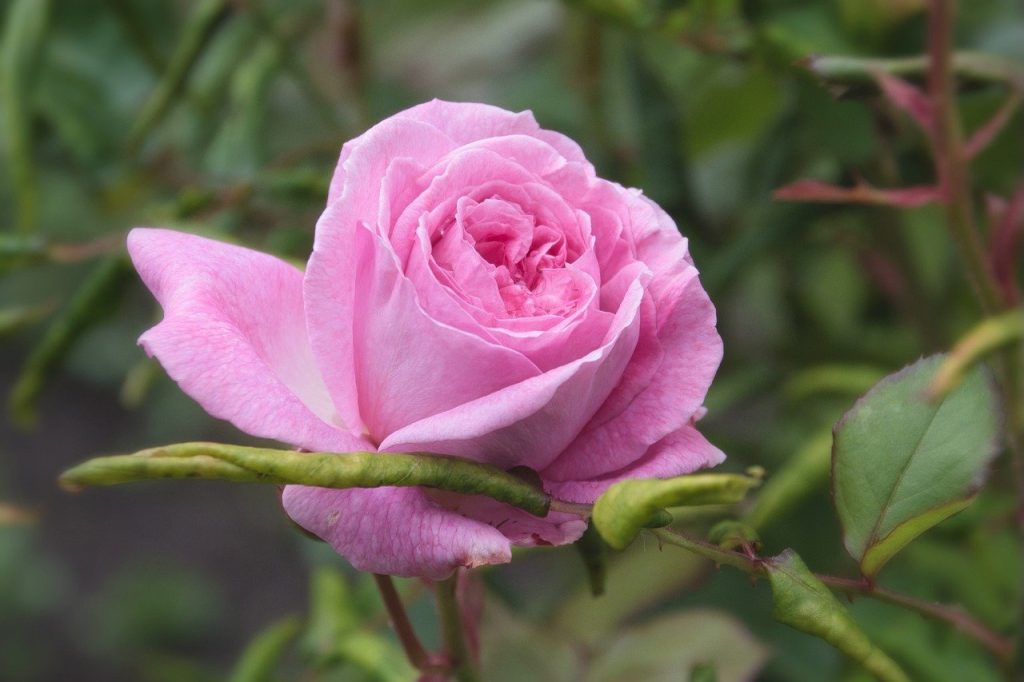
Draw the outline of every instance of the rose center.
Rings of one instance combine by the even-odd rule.
[[[563,231],[545,223],[516,203],[499,197],[490,197],[479,201],[469,197],[463,197],[457,202],[455,214],[447,224],[433,235],[432,243],[435,261],[451,273],[465,270],[466,251],[471,249],[475,255],[472,280],[459,283],[464,287],[468,284],[474,289],[478,287],[481,274],[495,287],[503,308],[500,312],[510,317],[522,317],[551,314],[565,315],[572,311],[579,296],[574,279],[565,272],[567,245]]]

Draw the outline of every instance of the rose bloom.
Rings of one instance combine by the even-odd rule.
[[[538,473],[546,491],[560,500],[591,503],[612,483],[626,478],[675,476],[718,464],[725,456],[693,427],[723,352],[713,306],[703,289],[683,238],[668,215],[639,192],[599,178],[575,142],[540,127],[529,112],[516,114],[483,104],[433,101],[396,114],[343,146],[305,272],[267,254],[174,231],[135,228],[128,237],[129,252],[140,275],[163,307],[164,319],[139,339],[181,388],[211,413],[250,434],[314,451],[434,452],[480,461],[505,469],[528,467]],[[490,499],[419,488],[325,489],[291,485],[283,489],[283,507],[295,522],[326,541],[362,571],[440,579],[455,569],[510,561],[512,545],[564,544],[577,540],[587,523],[575,516],[555,512],[542,519]]]

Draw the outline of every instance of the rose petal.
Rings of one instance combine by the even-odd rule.
[[[433,125],[450,137],[457,145],[465,145],[480,139],[519,134],[532,136],[543,141],[555,149],[568,160],[586,163],[586,159],[578,144],[562,134],[540,128],[530,111],[514,113],[489,105],[474,103],[456,103],[436,99],[398,113],[395,117],[412,119]]]
[[[492,193],[499,193],[502,186],[511,188],[515,194],[524,196],[538,218],[544,219],[543,213],[551,213],[549,220],[564,230],[567,238],[571,238],[578,254],[584,247],[575,213],[557,194],[539,182],[539,178],[524,165],[484,148],[465,148],[460,150],[442,165],[428,171],[429,183],[425,190],[410,203],[396,220],[390,233],[392,242],[401,262],[405,264],[414,241],[413,235],[420,224],[421,216],[432,212],[433,221],[428,225],[432,230],[441,227],[440,221],[455,214],[457,199],[466,195],[482,200]]]
[[[484,496],[458,494],[446,491],[428,491],[428,497],[444,507],[472,519],[485,522],[497,529],[517,546],[556,546],[576,542],[586,529],[588,523],[576,515],[551,511],[544,519]]]
[[[353,365],[360,413],[371,434],[379,441],[406,425],[466,403],[537,375],[540,371],[521,354],[439,322],[428,316],[418,302],[415,288],[403,275],[382,237],[362,227],[349,247],[359,265],[358,289],[348,322],[352,325],[355,340]]]
[[[288,515],[305,529],[326,541],[358,570],[401,576],[439,580],[448,577],[456,568],[505,563],[511,560],[510,542],[502,533],[486,523],[470,519],[432,503],[422,489],[389,487],[339,490],[286,485],[281,501]]]
[[[273,256],[183,233],[157,229],[134,229],[128,236],[128,249],[137,270],[164,309],[164,320],[141,336],[140,341],[148,353],[158,359],[171,377],[211,415],[228,420],[244,432],[312,449],[339,451],[365,449],[368,444],[348,432],[336,414],[316,366],[306,337],[302,308],[302,273]]]
[[[355,388],[352,325],[354,300],[358,273],[364,271],[354,256],[353,242],[358,224],[364,223],[377,229],[379,214],[412,195],[394,188],[386,192],[382,186],[385,177],[392,169],[406,178],[410,169],[429,166],[453,147],[452,141],[433,126],[412,120],[391,118],[380,123],[343,147],[331,186],[327,207],[317,223],[314,250],[309,261],[303,286],[308,335],[318,365],[333,400],[345,422],[352,428],[361,432],[366,428],[359,411],[358,396]]]
[[[374,205],[380,193],[367,190],[371,187],[378,187],[381,179],[392,162],[399,159],[410,159],[427,168],[457,146],[453,141],[434,126],[408,118],[392,117],[377,124],[358,137],[344,144],[329,188],[328,207],[348,192],[351,200]],[[353,215],[352,220],[364,219],[363,215]]]
[[[725,455],[716,447],[710,443],[692,426],[684,426],[651,446],[642,457],[623,469],[590,480],[545,481],[545,490],[558,499],[580,503],[592,503],[612,484],[621,480],[647,478],[667,478],[691,473],[701,469],[716,466],[725,460]]]
[[[702,404],[708,388],[722,358],[722,342],[715,328],[716,316],[714,306],[701,286],[695,269],[688,265],[684,272],[661,283],[661,301],[654,299],[658,319],[657,344],[642,338],[620,384],[591,422],[556,461],[542,473],[545,479],[564,481],[598,477],[627,466],[645,453],[650,446],[685,424]],[[637,394],[637,388],[648,376],[651,382]],[[651,364],[655,356],[660,356],[660,363],[652,373]]]
[[[381,450],[422,450],[454,455],[485,462],[504,468],[520,465],[540,470],[546,467],[564,450],[617,384],[636,346],[639,326],[638,312],[643,295],[643,279],[639,276],[631,286],[602,345],[582,358],[516,384],[409,425],[390,435],[381,445]]]
[[[421,236],[419,247],[411,254],[407,273],[416,288],[423,306],[435,319],[521,353],[543,372],[585,355],[599,345],[612,324],[615,313],[597,309],[597,292],[592,280],[572,265],[561,271],[576,280],[581,293],[578,309],[562,319],[554,315],[520,319],[545,322],[539,330],[509,329],[507,321],[485,316],[481,309],[469,310],[473,302],[457,296],[432,269],[425,237]],[[472,290],[481,296],[490,295],[497,297],[498,293],[482,285]],[[499,301],[481,301],[479,305],[505,305]],[[472,254],[465,254],[464,259],[471,260],[476,257]],[[489,276],[477,273],[479,277]],[[527,325],[515,325],[521,328]]]

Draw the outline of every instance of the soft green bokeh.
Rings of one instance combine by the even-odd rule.
[[[728,455],[723,472],[765,467],[767,500],[749,510],[769,556],[791,546],[813,570],[854,576],[828,486],[821,439],[871,380],[952,345],[980,317],[938,211],[775,202],[772,191],[803,176],[848,185],[862,178],[879,187],[928,183],[934,174],[922,136],[866,86],[824,87],[796,62],[810,54],[905,58],[924,51],[924,19],[919,2],[680,0],[252,0],[248,2],[115,0],[3,0],[0,11],[0,390],[20,417],[37,416],[34,431],[0,419],[0,501],[27,513],[19,524],[0,526],[0,675],[6,682],[216,680],[228,677],[250,640],[295,613],[306,627],[275,663],[270,679],[373,680],[408,675],[368,577],[355,575],[325,546],[302,539],[283,518],[274,491],[217,483],[156,483],[69,496],[56,490],[57,472],[89,457],[181,441],[253,442],[207,417],[134,344],[160,313],[120,258],[125,230],[140,224],[189,230],[305,261],[341,143],[401,108],[436,96],[533,110],[541,124],[577,139],[603,176],[642,189],[677,220],[716,307],[726,355],[699,428]],[[512,565],[485,571],[484,660],[492,679],[686,679],[755,679],[778,682],[864,679],[856,667],[823,642],[773,622],[770,590],[738,572],[720,569],[641,533],[626,553],[610,552],[605,596],[592,598],[582,560],[572,548],[518,551]],[[1021,568],[1012,531],[1009,474],[998,459],[990,483],[974,504],[901,550],[878,579],[923,599],[958,603],[992,628],[1010,628]],[[917,680],[997,680],[997,665],[980,647],[945,627],[885,604],[860,600],[849,610],[860,629]],[[1018,0],[961,1],[957,46],[1024,60],[1024,9]],[[976,194],[1010,194],[1024,169],[1024,136],[1006,131],[972,165]],[[1007,89],[973,81],[959,96],[965,126],[975,130],[1003,104]],[[431,647],[438,643],[435,618],[422,585],[402,581],[413,623]],[[730,511],[714,508],[702,515],[676,515],[686,531],[701,536]],[[1024,115],[1018,110],[1006,130],[1020,131]]]

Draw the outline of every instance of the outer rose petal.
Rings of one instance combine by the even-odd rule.
[[[453,142],[433,126],[415,121],[392,118],[382,122],[344,146],[331,186],[327,208],[317,223],[313,253],[308,263],[303,287],[309,339],[326,384],[342,417],[351,428],[362,431],[366,421],[360,410],[355,381],[355,356],[352,323],[359,275],[367,269],[357,260],[353,244],[358,224],[387,230],[388,225],[378,226],[378,215],[382,208],[382,182],[391,168],[404,169],[406,178],[412,183],[409,173],[413,168],[429,166],[453,147]]]
[[[141,336],[140,342],[151,356],[155,356],[181,388],[213,416],[227,420],[247,433],[311,449],[341,451],[367,448],[367,443],[353,436],[336,417],[329,396],[317,370],[306,337],[302,305],[302,275],[299,270],[269,255],[187,234],[159,229],[133,229],[128,238],[128,249],[137,270],[164,309],[164,320]]]
[[[467,495],[438,491],[430,491],[429,496],[446,508],[493,526],[509,539],[513,544],[521,546],[554,545],[562,545],[576,542],[587,528],[587,522],[577,515],[552,511],[544,518],[536,517],[524,511],[484,496]]]
[[[381,441],[406,425],[461,405],[538,375],[538,369],[521,354],[431,319],[420,306],[412,284],[399,270],[393,254],[386,247],[381,237],[359,227],[350,248],[358,253],[357,260],[360,264],[359,287],[350,322],[356,339],[353,349],[360,413],[375,440]]]
[[[285,511],[301,526],[326,541],[358,570],[401,576],[422,577],[437,580],[447,577],[458,567],[469,567],[508,562],[511,558],[511,543],[502,533],[486,523],[470,519],[443,508],[429,500],[425,492],[416,488],[384,488],[336,490],[287,485],[281,498]]]
[[[421,166],[428,167],[456,146],[451,139],[433,126],[410,119],[403,119],[397,116],[382,121],[358,137],[345,143],[340,154],[338,163],[329,187],[328,206],[338,200],[354,185],[364,190],[369,186],[378,185],[389,165],[397,159],[411,159]],[[376,202],[378,193],[362,191],[350,198],[369,204]]]
[[[568,160],[586,163],[585,157],[578,144],[569,138],[557,132],[541,129],[530,111],[514,113],[494,106],[476,103],[454,103],[436,99],[397,113],[396,117],[416,120],[431,124],[444,132],[457,144],[464,145],[481,139],[520,134],[538,138],[553,147]]]
[[[703,468],[716,466],[725,460],[725,455],[716,447],[710,443],[692,426],[688,425],[664,438],[652,446],[644,456],[626,468],[592,480],[545,482],[546,491],[559,499],[581,503],[592,503],[612,484],[625,479],[646,478],[665,478],[687,474]]]
[[[663,277],[657,288],[660,300],[656,297],[657,321],[656,342],[642,338],[621,383],[592,421],[543,474],[545,479],[567,481],[599,477],[628,466],[643,455],[649,447],[688,422],[701,405],[722,357],[722,342],[715,328],[716,316],[714,306],[701,286],[695,268],[685,263],[685,269],[676,277]],[[651,376],[650,382],[638,395],[630,377],[634,366],[639,377]],[[653,360],[659,363],[652,375],[649,366]]]
[[[381,450],[401,451],[422,450],[474,459],[504,468],[527,466],[537,470],[543,470],[563,451],[615,387],[636,346],[640,327],[638,313],[643,294],[643,273],[639,273],[625,295],[612,327],[601,346],[575,361],[408,425],[392,434],[381,443]]]

